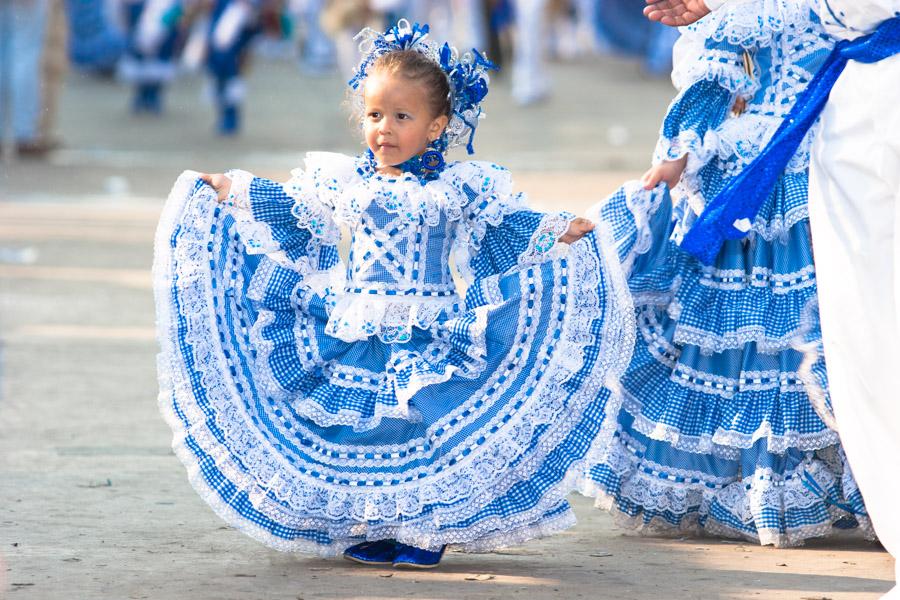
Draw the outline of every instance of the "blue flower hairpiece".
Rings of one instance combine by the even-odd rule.
[[[442,152],[464,143],[469,154],[474,153],[473,140],[478,121],[485,116],[480,105],[490,89],[487,71],[499,69],[484,54],[475,49],[462,55],[453,47],[446,43],[439,47],[436,42],[428,39],[429,25],[411,24],[404,18],[383,34],[370,28],[363,29],[354,39],[361,39],[359,49],[363,56],[355,74],[349,82],[351,89],[358,90],[368,75],[369,68],[382,55],[401,50],[413,50],[422,54],[440,66],[446,75],[450,85],[451,116],[444,133],[433,145]]]

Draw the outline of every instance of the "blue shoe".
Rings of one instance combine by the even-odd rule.
[[[403,544],[398,544],[397,553],[393,561],[393,566],[398,568],[427,569],[438,567],[447,545],[441,547],[439,551],[431,551]]]
[[[382,540],[371,542],[365,542],[352,546],[343,552],[344,559],[363,564],[372,565],[392,565],[397,555],[400,545],[393,540]]]

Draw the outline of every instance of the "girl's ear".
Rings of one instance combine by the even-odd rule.
[[[441,115],[432,120],[428,131],[429,141],[433,142],[437,140],[449,123],[449,118],[445,115]]]

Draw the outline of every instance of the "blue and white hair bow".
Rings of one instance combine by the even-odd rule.
[[[429,25],[410,24],[407,20],[402,19],[383,34],[370,28],[363,29],[354,39],[361,40],[359,48],[363,58],[349,84],[352,89],[360,90],[372,64],[382,55],[401,50],[415,50],[435,63],[446,73],[450,86],[451,113],[448,125],[435,146],[442,152],[450,148],[464,144],[469,154],[474,153],[473,140],[478,121],[485,116],[480,106],[489,91],[488,71],[498,67],[476,48],[461,55],[457,49],[445,43],[441,46],[428,38]]]

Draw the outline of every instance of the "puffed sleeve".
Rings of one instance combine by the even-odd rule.
[[[254,176],[247,171],[235,170],[227,172],[233,183],[226,203],[231,206],[237,225],[237,230],[248,252],[252,254],[266,254],[282,263],[295,265],[314,254],[322,259],[321,250],[326,247],[329,262],[336,260],[336,245],[340,238],[340,230],[333,218],[335,198],[339,196],[343,187],[336,177],[329,177],[329,165],[319,157],[312,159],[308,156],[306,168],[292,170],[290,179],[285,184]],[[324,265],[312,265],[315,269]]]
[[[672,77],[675,85],[679,92],[670,105],[662,124],[659,138],[654,154],[653,164],[679,159],[687,154],[689,167],[699,167],[711,158],[708,144],[704,145],[707,133],[716,129],[724,122],[738,96],[747,99],[754,94],[758,86],[745,69],[744,51],[751,51],[740,44],[729,42],[727,36],[720,40],[702,37],[705,33],[689,30],[684,32],[677,42],[674,50],[675,64]],[[715,13],[700,22],[719,15]]]
[[[523,193],[513,193],[510,173],[506,169],[490,163],[468,162],[458,168],[461,181],[460,186],[468,200],[463,210],[454,248],[456,266],[463,277],[470,281],[507,271],[518,266],[545,261],[564,252],[566,248],[558,240],[566,231],[574,215],[567,213],[542,213],[528,209]]]

